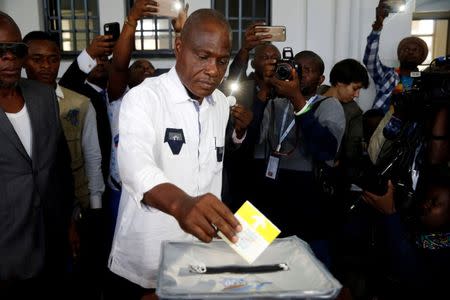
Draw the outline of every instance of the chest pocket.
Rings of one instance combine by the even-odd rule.
[[[165,132],[164,143],[168,144],[173,155],[179,155],[182,148],[185,143],[186,143],[184,135],[183,129],[169,128],[167,128]]]

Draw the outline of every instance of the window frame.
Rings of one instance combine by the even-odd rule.
[[[154,30],[143,30],[145,29],[138,30],[136,27],[135,40],[135,44],[137,41],[136,34],[140,32],[140,37],[141,47],[143,48],[144,39],[143,41],[142,37],[144,36],[144,32],[153,32],[155,33],[155,40],[157,45],[159,31],[164,32],[168,32],[169,38],[169,45],[173,45],[171,49],[167,49],[147,50],[144,49],[140,50],[135,50],[135,45],[132,53],[132,57],[141,58],[148,58],[149,56],[157,58],[175,58],[175,33],[172,26],[170,17],[165,17],[153,16],[155,17],[145,18],[146,19],[154,19],[155,29]],[[156,21],[159,19],[164,20],[168,20],[168,29],[162,29],[158,30],[157,26],[158,22]],[[134,0],[125,0],[126,15],[128,15],[132,6],[132,1],[134,4]],[[137,21],[141,28],[143,28],[143,18]],[[184,4],[183,0],[180,1]]]
[[[225,12],[222,12],[228,21],[238,21],[238,29],[232,28],[232,33],[238,33],[238,50],[233,49],[231,54],[236,54],[242,46],[243,41],[243,37],[247,28],[243,28],[243,21],[252,21],[252,23],[256,21],[262,21],[262,17],[256,17],[256,6],[259,1],[259,4],[261,0],[252,0],[252,17],[242,17],[242,0],[222,0],[225,1]],[[238,15],[236,18],[235,16],[229,17],[229,5],[230,1],[239,1],[238,11]],[[265,13],[266,19],[265,21],[267,25],[271,25],[271,0],[264,0],[266,3],[266,9]],[[215,9],[215,4],[216,0],[211,0],[211,8]]]
[[[70,0],[72,9],[70,18],[63,18],[61,11],[61,0],[42,0],[43,6],[45,31],[51,34],[57,34],[59,40],[62,58],[72,58],[78,56],[82,50],[76,50],[64,51],[63,44],[64,40],[63,37],[63,33],[68,32],[72,34],[71,41],[72,49],[76,49],[77,41],[77,33],[81,33],[84,32],[86,37],[86,48],[92,39],[91,35],[94,37],[100,34],[99,4],[98,0],[95,2],[97,15],[89,15],[88,6],[89,0],[83,0],[84,13],[81,18],[75,15],[75,0]],[[67,19],[70,20],[73,29],[65,32],[62,28],[62,21]],[[84,20],[84,30],[77,31],[75,24],[76,20],[80,20]],[[51,2],[53,2],[56,9],[56,14],[51,16],[50,12]],[[93,20],[94,24],[92,30],[90,29],[89,20]],[[54,30],[52,27],[52,22],[57,22]]]

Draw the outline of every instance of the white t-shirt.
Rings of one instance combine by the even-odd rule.
[[[119,119],[120,142],[118,148],[118,162],[122,184],[122,191],[117,225],[110,257],[110,269],[115,273],[146,288],[155,288],[159,261],[161,242],[165,240],[187,240],[196,238],[185,233],[179,226],[175,218],[158,210],[144,205],[141,201],[145,192],[162,183],[172,183],[191,196],[201,195],[209,192],[220,198],[222,182],[222,162],[225,139],[225,133],[230,110],[228,102],[224,94],[216,89],[211,96],[205,98],[200,105],[189,97],[174,68],[158,77],[149,78],[126,94],[122,102]]]
[[[14,128],[21,142],[29,156],[32,157],[32,130],[31,123],[26,105],[25,103],[23,107],[19,112],[15,113],[6,113],[6,115],[10,121]]]

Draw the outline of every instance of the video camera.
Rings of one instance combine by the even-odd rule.
[[[292,48],[290,47],[284,47],[282,52],[282,56],[283,55],[281,59],[277,61],[277,63],[275,71],[275,75],[277,79],[288,81],[292,80],[292,70],[295,69],[299,77],[301,77],[301,66],[300,66],[295,62]]]
[[[392,96],[392,102],[396,111],[401,112],[410,120],[420,120],[423,115],[425,110],[431,107],[446,105],[450,105],[450,54],[445,57],[436,58],[425,71],[419,72],[412,72],[413,82],[411,89],[397,94],[393,93]]]

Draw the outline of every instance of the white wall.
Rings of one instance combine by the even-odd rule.
[[[325,73],[327,78],[332,66],[339,60],[350,57],[362,61],[367,36],[371,29],[371,25],[374,20],[377,0],[272,0],[272,25],[285,25],[287,29],[287,42],[276,44],[281,50],[285,45],[294,48],[294,53],[307,49],[317,52],[324,60],[326,66]],[[407,4],[406,12],[389,16],[385,21],[381,42],[380,55],[384,64],[397,66],[396,47],[401,38],[409,35],[410,31],[412,15],[416,0],[410,0]],[[0,0],[0,9],[11,15],[16,21],[24,34],[32,30],[43,29],[41,0]],[[100,18],[100,24],[116,21],[122,24],[125,16],[125,0],[99,0]],[[369,108],[375,92],[371,89],[361,94],[360,106],[364,109]],[[190,11],[210,7],[211,0],[190,0]],[[159,68],[167,68],[173,65],[174,59],[151,59],[155,66]],[[437,1],[417,0],[424,5],[437,5],[441,2],[448,3],[448,1]],[[64,61],[61,66],[60,75],[64,72],[71,61]]]

